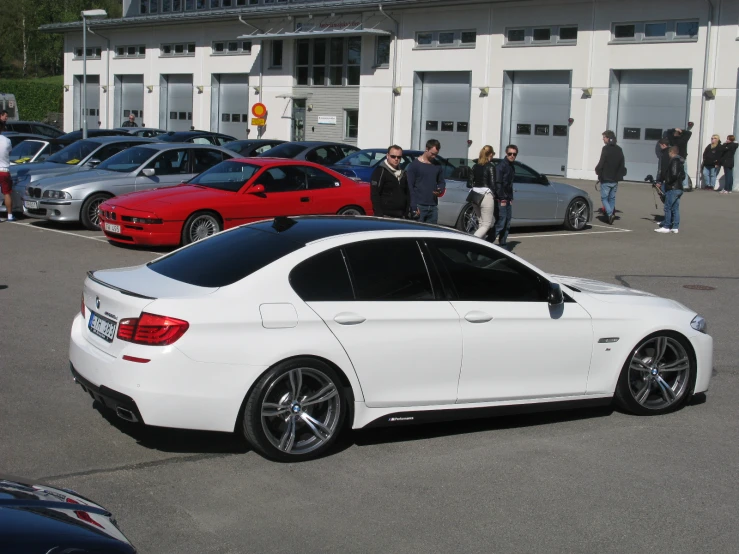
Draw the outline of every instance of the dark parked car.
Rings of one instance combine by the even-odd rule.
[[[6,130],[20,133],[24,133],[41,135],[48,138],[56,138],[64,134],[62,131],[50,125],[43,123],[32,121],[14,121],[10,120],[6,122]]]
[[[221,146],[236,139],[235,137],[219,133],[207,131],[200,131],[196,130],[192,131],[175,132],[171,131],[156,137],[159,140],[167,142],[179,142],[201,144],[212,144],[217,146]]]
[[[112,514],[104,508],[73,491],[36,484],[31,480],[0,476],[0,551],[4,554],[35,554],[90,553],[135,554],[136,550],[120,530]]]
[[[351,145],[331,142],[303,141],[304,142],[291,142],[281,144],[258,156],[259,157],[282,158],[289,159],[304,160],[326,166],[331,166],[353,153],[359,151],[359,148]]]
[[[225,147],[237,153],[243,157],[253,157],[268,151],[276,146],[284,143],[285,141],[273,139],[249,139],[245,140],[238,140],[227,143]]]
[[[113,130],[119,131],[136,136],[147,138],[151,138],[159,136],[167,133],[167,131],[162,129],[155,128],[141,127],[118,127]]]
[[[384,160],[387,154],[387,149],[377,148],[357,151],[332,165],[330,168],[353,179],[368,182],[375,167]],[[466,180],[468,173],[467,165],[457,166],[441,156],[437,156],[434,163],[440,165],[444,168],[444,178],[448,180]],[[417,150],[404,150],[400,168],[404,168],[424,152]]]
[[[129,136],[129,134],[115,129],[88,129],[88,138],[107,136]],[[63,141],[69,144],[82,139],[82,130],[76,130],[57,137],[57,140]]]
[[[10,141],[13,148],[14,148],[21,143],[26,140],[31,139],[44,140],[48,140],[48,137],[44,137],[43,135],[24,133],[10,132],[3,132],[2,134],[7,137]]]

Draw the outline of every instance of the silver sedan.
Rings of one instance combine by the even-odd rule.
[[[583,230],[593,217],[593,204],[587,192],[571,185],[549,181],[547,177],[527,166],[516,162],[515,167],[514,192],[512,227],[559,225],[571,230]],[[439,224],[454,227],[472,234],[477,230],[479,223],[473,205],[466,200],[470,190],[466,182],[448,179],[446,193],[439,200]],[[502,161],[494,159],[494,165]]]
[[[31,217],[63,222],[80,222],[90,230],[99,230],[99,216],[98,209],[101,203],[112,197],[127,193],[174,185],[184,182],[222,161],[237,156],[234,152],[218,146],[180,143],[149,143],[127,149],[109,158],[94,169],[70,174],[54,176],[39,180],[27,188],[23,196],[24,214]]]

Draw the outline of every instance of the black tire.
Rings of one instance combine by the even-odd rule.
[[[95,231],[100,230],[100,223],[98,209],[100,204],[112,197],[110,195],[102,193],[97,193],[89,196],[83,203],[80,212],[80,222],[87,229]]]
[[[588,220],[590,216],[590,207],[586,199],[578,197],[571,201],[566,210],[565,214],[564,225],[567,230],[578,231],[584,230],[587,225]]]
[[[467,203],[461,211],[455,226],[459,230],[473,235],[479,227],[479,221],[476,215],[474,204]]]
[[[360,215],[365,215],[365,211],[361,207],[357,206],[346,206],[338,210],[337,215],[355,216]]]
[[[641,340],[631,351],[622,369],[615,391],[615,400],[622,409],[636,415],[659,415],[678,410],[688,402],[693,393],[696,380],[696,365],[694,352],[688,340],[682,335],[669,331],[662,331],[652,334]],[[660,348],[659,339],[666,341],[656,365],[653,360]],[[684,367],[684,370],[674,368]]]
[[[181,240],[183,245],[203,239],[216,234],[222,230],[222,225],[220,217],[215,213],[207,211],[201,211],[193,214],[187,219],[183,227]]]
[[[296,358],[276,365],[264,374],[249,393],[244,410],[242,427],[245,437],[254,450],[270,459],[283,462],[298,462],[319,457],[330,449],[341,431],[347,411],[347,405],[339,378],[334,370],[323,362],[310,358]],[[297,388],[297,397],[293,394]]]

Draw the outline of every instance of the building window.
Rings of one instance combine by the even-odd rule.
[[[195,52],[195,43],[176,43],[174,44],[162,44],[160,47],[160,56],[164,57],[177,56],[194,56]]]
[[[295,64],[295,84],[301,86],[359,86],[361,70],[361,37],[336,37],[328,39],[301,39],[296,41]]]
[[[389,65],[390,59],[390,52],[391,36],[380,36],[377,37],[375,53],[375,66],[385,66]]]
[[[250,54],[252,45],[251,41],[214,41],[212,44],[212,48],[211,55],[233,55]]]
[[[86,47],[86,59],[101,59],[101,48],[91,47]],[[83,59],[83,51],[82,47],[76,47],[74,51],[74,57],[77,59]]]
[[[146,53],[146,47],[142,45],[136,45],[134,46],[116,46],[115,53],[115,58],[141,58],[145,57]]]
[[[684,42],[697,41],[699,28],[699,24],[697,20],[691,21],[661,21],[618,23],[613,24],[611,43],[665,42],[664,41]]]
[[[560,26],[542,26],[522,28],[512,28],[506,30],[505,41],[505,46],[538,46],[561,45],[571,45],[577,43],[577,39],[578,27],[573,25],[564,25]]]
[[[283,59],[283,40],[273,40],[271,43],[271,48],[270,67],[275,68],[282,67]]]
[[[356,139],[358,136],[358,110],[354,109],[346,109],[345,112],[345,138],[350,139]]]
[[[470,30],[447,30],[443,31],[436,31],[420,32],[416,33],[416,43],[415,47],[420,49],[433,48],[474,48],[476,44],[476,31]]]

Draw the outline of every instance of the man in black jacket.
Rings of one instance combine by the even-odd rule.
[[[505,247],[506,245],[512,217],[513,183],[515,175],[514,161],[518,155],[518,147],[512,144],[505,147],[505,158],[495,166],[494,194],[495,200],[495,234],[493,242],[497,236],[499,241],[499,246]]]
[[[670,146],[678,146],[679,150],[679,155],[683,160],[684,164],[687,157],[687,145],[692,135],[691,131],[678,128],[668,129],[666,133]],[[683,184],[683,190],[687,189],[689,185],[687,170],[685,173],[685,180]]]
[[[402,148],[396,145],[389,146],[387,158],[379,163],[371,175],[370,184],[370,194],[375,217],[406,218],[409,212],[410,199],[406,174],[399,168],[402,157]]]
[[[625,162],[622,149],[616,143],[616,137],[613,131],[608,130],[602,133],[604,145],[602,150],[600,159],[595,169],[600,184],[601,192],[601,197],[605,214],[609,224],[613,224],[615,217],[615,202],[618,183],[626,174]]]
[[[664,219],[655,231],[659,233],[678,233],[680,221],[679,205],[681,196],[683,195],[683,182],[685,174],[684,161],[679,154],[680,150],[678,146],[672,146],[669,150],[670,161],[666,171],[664,183],[665,193],[664,210],[665,214]]]

